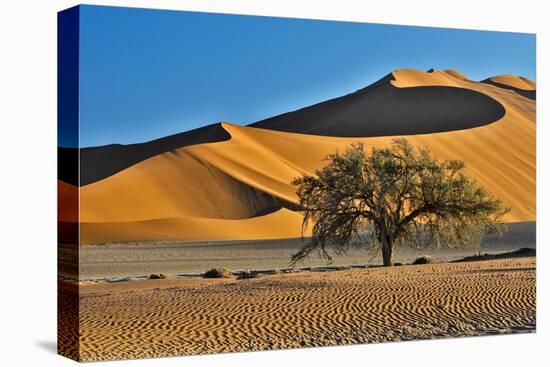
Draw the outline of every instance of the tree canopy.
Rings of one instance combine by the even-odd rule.
[[[381,251],[384,265],[391,266],[395,246],[405,244],[422,247],[428,244],[453,247],[479,244],[484,233],[499,233],[506,229],[501,219],[510,209],[504,207],[500,201],[488,194],[486,190],[464,174],[465,163],[458,160],[439,161],[425,148],[415,148],[405,139],[395,139],[389,148],[372,148],[371,154],[366,154],[363,143],[356,142],[342,153],[337,152],[326,157],[328,163],[314,175],[304,175],[293,180],[292,184],[296,186],[300,204],[304,208],[303,233],[309,224],[313,226],[311,239],[291,259],[292,265],[317,251],[329,261],[333,259],[328,250],[337,255],[345,253],[352,243],[370,249],[375,255]]]

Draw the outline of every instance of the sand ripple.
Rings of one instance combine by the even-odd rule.
[[[80,344],[81,360],[117,359],[318,346],[495,334],[534,330],[536,320],[535,257],[462,263],[396,267],[389,269],[359,269],[325,273],[302,273],[278,275],[242,281],[147,281],[128,284],[82,286],[80,298]],[[60,294],[60,302],[72,302],[68,294]],[[60,325],[72,322],[61,316]],[[60,344],[70,339],[62,337]]]

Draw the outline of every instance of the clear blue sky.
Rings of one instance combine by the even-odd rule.
[[[81,122],[80,129],[81,147],[109,144],[141,142],[221,121],[245,124],[355,91],[399,68],[434,69],[457,69],[472,79],[478,80],[499,74],[512,73],[535,79],[535,36],[527,34],[459,30],[247,16],[108,7],[82,6],[81,10],[80,51]]]

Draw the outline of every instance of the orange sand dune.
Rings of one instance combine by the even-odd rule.
[[[81,223],[81,238],[83,243],[116,242],[149,241],[160,240],[187,240],[191,241],[212,240],[254,240],[274,238],[291,238],[300,236],[302,216],[300,213],[289,210],[283,208],[273,213],[261,216],[246,219],[234,220],[188,217],[129,222],[117,222]]]
[[[520,76],[519,78],[525,82],[530,88],[532,90],[536,90],[536,82],[528,78]]]
[[[516,76],[511,74],[506,74],[493,77],[487,79],[482,81],[482,83],[487,83],[501,88],[513,90],[518,94],[532,100],[536,100],[536,83],[528,78]]]
[[[364,141],[366,148],[388,146],[394,137],[340,138],[282,132],[223,123],[222,127],[232,136],[226,141],[188,146],[155,156],[104,179],[80,188],[81,243],[114,241],[156,239],[196,240],[257,238],[260,234],[272,238],[297,237],[301,216],[284,211],[263,215],[271,209],[279,207],[291,208],[297,200],[294,188],[289,184],[293,178],[304,173],[311,174],[323,165],[325,156],[358,140]],[[453,71],[435,71],[428,73],[412,70],[400,70],[393,73],[394,79],[390,83],[399,88],[422,86],[446,86],[470,89],[486,94],[504,106],[506,114],[498,121],[484,126],[458,131],[406,136],[413,144],[426,146],[440,159],[460,159],[466,161],[466,172],[513,210],[505,218],[508,222],[535,220],[535,102],[522,97],[513,91],[484,83],[473,82]],[[260,221],[268,230],[255,232],[241,223],[249,223],[247,219],[259,215],[249,221]],[[281,225],[281,213],[285,213],[284,225]]]
[[[469,81],[469,78],[467,77],[463,74],[455,70],[451,70],[437,71],[433,70],[430,72],[440,73],[444,73],[454,78],[454,79],[458,79],[464,81]]]
[[[74,222],[78,221],[78,191],[77,187],[59,180],[58,181],[58,220],[61,221]]]
[[[520,89],[527,90],[536,90],[536,83],[527,78],[521,77],[516,76],[511,74],[505,74],[497,76],[489,78],[494,82],[509,86]]]

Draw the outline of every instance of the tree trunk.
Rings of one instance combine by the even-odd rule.
[[[388,239],[384,239],[384,241],[382,241],[382,247],[383,265],[386,266],[392,266],[393,247],[393,243]]]

